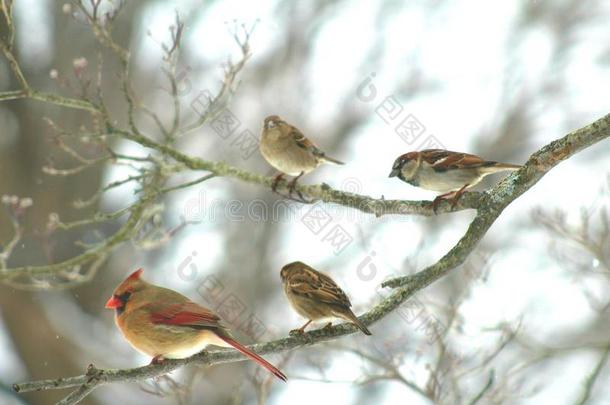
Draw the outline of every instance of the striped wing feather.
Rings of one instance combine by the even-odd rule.
[[[471,154],[450,151],[439,149],[430,149],[422,151],[424,161],[429,164],[437,171],[444,171],[452,169],[465,168],[474,168],[486,166],[493,166],[498,162],[491,161],[487,161],[475,155]]]
[[[321,157],[325,157],[324,152],[318,148],[315,144],[306,137],[305,137],[303,133],[295,127],[291,125],[291,135],[294,140],[298,146],[309,151],[315,155]]]
[[[351,303],[346,295],[340,287],[329,277],[324,274],[317,271],[310,267],[305,265],[299,272],[293,274],[288,281],[290,287],[295,294],[305,296],[313,300],[330,304],[343,306],[348,308],[351,307]]]

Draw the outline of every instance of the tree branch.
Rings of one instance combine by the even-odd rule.
[[[603,352],[601,357],[591,374],[587,377],[584,383],[584,387],[582,395],[576,403],[578,405],[585,405],[591,398],[594,386],[600,375],[602,370],[608,361],[610,357],[610,345],[608,345]]]
[[[382,197],[378,199],[367,196],[337,190],[324,183],[317,185],[303,185],[297,184],[296,190],[316,201],[332,203],[359,210],[365,213],[372,214],[378,217],[385,215],[415,215],[430,216],[435,215],[430,201],[386,200]],[[168,156],[181,163],[188,169],[207,171],[219,177],[229,177],[238,179],[248,183],[266,186],[270,188],[274,181],[274,177],[265,176],[231,166],[225,162],[209,161],[189,156],[168,145],[159,143],[144,135],[136,134],[116,128],[110,128],[111,133],[119,135],[143,146],[157,151],[164,155]],[[465,194],[459,201],[457,207],[452,210],[448,202],[444,200],[438,208],[437,213],[445,213],[467,209],[478,208],[481,193],[471,192]],[[288,191],[287,182],[282,182],[278,187],[278,191]]]
[[[570,157],[581,150],[610,136],[610,114],[589,125],[570,133],[564,137],[550,143],[532,155],[524,167],[506,178],[492,189],[481,196],[477,214],[465,234],[455,246],[435,264],[411,276],[400,277],[387,281],[382,285],[396,288],[387,297],[360,318],[365,324],[369,325],[386,316],[406,301],[414,294],[445,275],[451,270],[462,264],[504,209],[513,201],[537,183],[546,173],[560,162]],[[18,392],[23,392],[80,387],[77,392],[89,392],[98,386],[118,382],[135,382],[163,375],[189,363],[196,363],[202,365],[209,365],[246,360],[238,351],[219,350],[210,352],[204,352],[186,359],[178,360],[168,360],[161,364],[121,370],[112,369],[96,370],[95,380],[88,375],[20,383],[12,387]],[[260,354],[278,353],[331,340],[357,332],[357,328],[350,324],[340,324],[333,327],[310,331],[301,336],[293,336],[249,346],[254,351]],[[240,178],[251,183],[270,184],[268,178],[239,170],[222,163],[213,163],[190,158],[185,159],[180,154],[172,156],[186,165],[192,164],[196,168],[201,167],[215,174]],[[320,192],[321,197],[329,190],[323,186],[302,187],[302,191]],[[80,394],[73,395],[80,398]]]
[[[177,138],[200,127],[221,112],[235,90],[238,76],[250,56],[249,38],[253,30],[243,26],[241,32],[237,27],[234,37],[241,51],[241,58],[235,63],[228,63],[221,88],[215,96],[210,95],[209,104],[205,111],[199,111],[195,122],[181,126],[180,107],[176,100],[177,92],[177,82],[174,74],[180,35],[172,33],[175,43],[166,48],[172,52],[166,55],[167,70],[174,98],[174,117],[170,129],[166,129],[156,114],[137,103],[132,93],[129,75],[129,52],[113,40],[108,22],[100,24],[98,12],[99,2],[86,5],[80,0],[77,5],[92,29],[100,45],[111,50],[121,62],[121,87],[129,107],[127,117],[128,129],[118,129],[117,120],[110,117],[101,96],[101,88],[97,88],[99,101],[67,97],[35,90],[30,87],[14,55],[10,35],[8,40],[0,41],[5,56],[22,90],[0,92],[0,101],[19,99],[32,99],[59,106],[92,112],[93,132],[69,134],[50,121],[52,128],[59,133],[58,137],[71,136],[80,139],[91,139],[110,150],[105,138],[112,136],[117,136],[153,150],[156,154],[141,160],[151,163],[167,175],[189,170],[206,171],[200,182],[212,177],[232,177],[249,183],[271,187],[273,179],[219,162],[209,161],[188,156],[173,146]],[[73,280],[60,287],[73,286],[88,279],[78,276],[79,266],[94,262],[112,252],[114,248],[127,241],[128,229],[121,228],[118,233],[105,240],[97,246],[62,262],[44,265],[0,269],[0,281],[19,288],[55,288],[56,284],[43,281],[33,286],[16,280],[32,280],[37,276],[49,281],[50,276],[67,277]],[[385,200],[335,190],[326,184],[307,186],[299,185],[296,190],[310,198],[311,202],[320,201],[345,206],[379,217],[383,215],[434,215],[430,201]],[[96,161],[101,163],[107,160],[121,157],[111,151],[111,155],[93,160],[80,158],[77,152],[69,150],[64,145],[63,150],[82,164],[66,171],[47,167],[47,174],[64,176],[77,173],[88,168]],[[136,108],[153,117],[164,137],[165,142],[156,141],[154,136],[142,133],[136,125]],[[96,224],[122,216],[127,211],[122,210],[112,213],[96,213],[93,217],[78,220],[68,224],[57,224],[62,229]],[[480,193],[467,193],[460,201],[455,210],[479,207]],[[76,206],[81,208],[95,202],[105,192],[124,183],[118,181],[107,185],[87,200],[75,202]],[[130,175],[128,179],[134,179],[144,186],[152,176],[153,170],[133,167],[140,175]],[[198,180],[175,187],[157,187],[155,193],[159,197],[178,188],[193,186]],[[443,202],[437,213],[446,213],[452,210],[447,202]],[[134,226],[139,222],[132,216],[128,226]],[[287,188],[284,181],[279,190],[285,192]],[[179,165],[169,166],[173,159]],[[131,208],[132,212],[138,207],[137,203]],[[7,18],[12,22],[9,12]]]

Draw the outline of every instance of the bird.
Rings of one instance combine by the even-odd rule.
[[[301,328],[293,330],[291,334],[303,334],[305,329],[312,321],[333,318],[339,318],[349,321],[359,328],[365,335],[373,335],[357,317],[350,308],[352,304],[342,289],[328,276],[299,261],[286,264],[281,270],[280,274],[286,296],[291,305],[297,313],[308,320]],[[325,327],[330,327],[333,322],[329,322]]]
[[[140,268],[127,277],[114,291],[112,295],[105,304],[106,308],[115,310],[115,323],[127,341],[139,352],[152,357],[151,364],[160,364],[166,359],[180,359],[189,357],[200,352],[209,345],[234,348],[272,373],[284,382],[288,378],[277,368],[235,340],[220,318],[210,310],[199,305],[178,292],[148,283],[141,277],[144,270]]]
[[[438,203],[443,199],[451,199],[451,207],[454,208],[462,194],[469,188],[477,184],[487,175],[500,172],[518,170],[523,166],[484,160],[476,155],[439,149],[425,149],[427,150],[409,152],[398,157],[394,162],[389,177],[397,177],[401,180],[414,186],[443,193],[437,196],[433,202],[433,209],[435,213]]]
[[[312,171],[322,164],[327,163],[337,165],[344,165],[344,163],[328,156],[306,137],[300,130],[286,122],[276,115],[270,115],[265,118],[259,148],[264,159],[280,173],[276,176],[272,185],[272,190],[275,191],[284,174],[291,176],[297,176],[288,184],[291,195],[294,190],[297,182],[300,177]]]

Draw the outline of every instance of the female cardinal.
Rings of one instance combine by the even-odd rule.
[[[136,350],[153,357],[152,364],[160,363],[165,358],[179,359],[189,357],[200,352],[209,344],[225,347],[232,347],[259,364],[281,379],[286,381],[287,377],[278,369],[258,355],[234,340],[229,331],[222,323],[220,318],[209,310],[191,301],[186,297],[172,290],[151,284],[141,279],[142,269],[138,269],[119,285],[105,305],[106,308],[115,309],[115,322],[127,340]]]

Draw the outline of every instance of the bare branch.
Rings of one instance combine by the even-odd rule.
[[[365,324],[369,325],[386,316],[417,292],[443,276],[463,262],[501,213],[504,208],[534,185],[547,172],[554,166],[583,149],[610,136],[610,114],[595,122],[571,133],[562,138],[551,143],[532,155],[524,167],[505,179],[490,191],[483,194],[477,215],[470,225],[464,237],[444,256],[435,264],[412,276],[395,278],[384,284],[395,288],[389,295],[360,318]],[[198,364],[210,365],[245,360],[238,351],[220,350],[201,353],[186,359],[176,360],[168,360],[162,364],[122,370],[98,370],[95,386],[118,382],[133,382],[163,375],[184,365],[194,362]],[[335,326],[311,331],[301,336],[293,336],[249,346],[254,352],[261,354],[277,353],[336,339],[357,332],[357,328],[351,324],[340,324]],[[19,392],[76,387],[86,383],[90,378],[86,375],[73,377],[29,382],[14,385],[14,389]],[[215,174],[219,169],[219,165],[206,168]],[[251,182],[267,179],[251,175]],[[182,163],[198,162],[188,159]],[[237,177],[235,172],[229,172],[233,177]]]
[[[610,136],[610,113],[600,119],[561,138],[552,142],[533,154],[522,168],[504,179],[493,188],[483,194],[478,208],[477,215],[471,223],[466,233],[454,247],[438,262],[414,275],[390,280],[384,283],[384,287],[396,287],[415,282],[415,283],[424,282],[429,284],[441,277],[450,269],[462,264],[466,256],[461,253],[472,251],[501,213],[509,204],[537,183],[548,171],[561,162],[579,151],[605,139]]]
[[[584,383],[584,387],[582,395],[576,403],[578,405],[584,405],[590,401],[592,394],[593,388],[598,379],[610,356],[610,345],[608,345],[603,352],[601,357],[596,366],[590,375],[586,379]]]
[[[494,370],[490,371],[488,380],[484,387],[481,390],[473,399],[473,400],[469,402],[469,405],[475,405],[484,397],[486,393],[493,386],[494,378],[495,380],[495,375]]]

